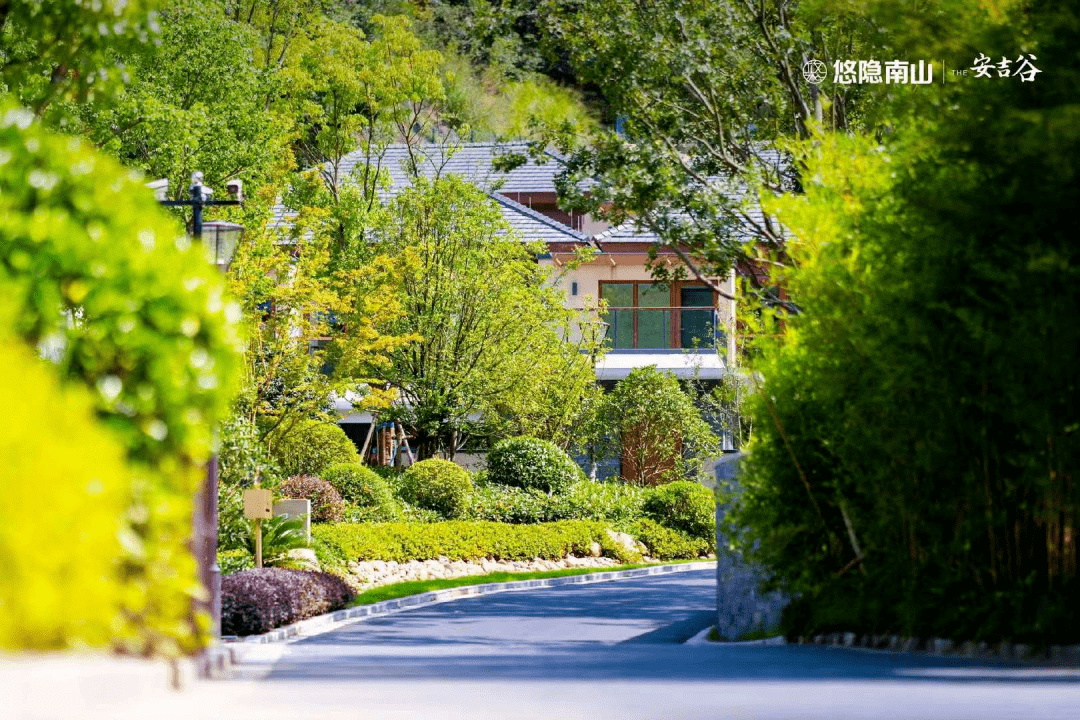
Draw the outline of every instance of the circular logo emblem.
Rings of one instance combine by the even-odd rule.
[[[808,83],[815,84],[821,83],[827,77],[827,68],[823,61],[811,59],[805,62],[802,67],[802,73],[804,78]]]

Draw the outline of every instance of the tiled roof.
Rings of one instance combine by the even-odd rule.
[[[554,178],[562,168],[560,158],[554,153],[547,153],[550,162],[538,164],[528,155],[526,142],[470,143],[457,146],[426,145],[410,149],[404,144],[390,145],[378,161],[380,169],[385,170],[390,177],[390,188],[381,194],[385,201],[409,185],[412,173],[405,171],[414,161],[421,176],[432,178],[456,174],[477,186],[497,202],[505,220],[524,241],[564,242],[588,242],[584,234],[504,196],[502,192],[555,192]],[[492,165],[496,157],[509,153],[521,154],[528,158],[527,162],[509,172],[498,171]],[[338,172],[342,179],[363,166],[365,156],[362,150],[343,156]],[[297,213],[278,203],[274,208],[270,227],[288,229]],[[329,166],[324,166],[324,171],[329,172]]]
[[[733,234],[745,240],[753,240],[757,235],[754,231],[754,225],[760,226],[764,225],[765,215],[756,199],[750,196],[745,187],[727,178],[717,176],[706,178],[721,188],[728,199],[735,203],[741,203],[740,212],[748,219]],[[599,242],[654,243],[659,240],[657,235],[636,220],[632,219],[593,236],[592,240]],[[760,151],[759,160],[764,164],[769,165],[772,170],[786,171],[789,163],[777,150],[768,149]],[[682,213],[675,217],[684,222],[690,222],[690,218]]]
[[[530,241],[559,242],[588,242],[588,236],[498,193],[490,193],[491,197],[499,204],[505,220],[519,235],[522,239]]]
[[[388,145],[381,159],[381,168],[388,172],[393,188],[408,186],[410,174],[405,169],[415,162],[418,173],[429,178],[450,174],[461,176],[486,191],[513,192],[555,192],[554,178],[562,168],[562,163],[554,152],[545,153],[549,161],[539,164],[529,156],[527,142],[520,141],[501,143],[468,143],[455,146],[426,145],[410,148],[403,144]],[[520,154],[528,159],[524,164],[508,172],[493,169],[494,158],[508,154]],[[361,150],[344,156],[340,168],[341,175],[347,175],[365,162],[365,155]]]

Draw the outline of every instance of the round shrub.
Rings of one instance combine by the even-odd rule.
[[[435,459],[429,459],[411,465],[402,476],[400,483],[400,494],[405,501],[423,508],[437,512],[445,518],[457,518],[466,513],[473,487],[469,472],[450,461]]]
[[[713,491],[693,481],[678,481],[657,487],[647,494],[644,504],[644,511],[647,516],[667,527],[697,538],[714,541],[715,537],[715,503]]]
[[[388,483],[381,477],[369,468],[355,463],[339,463],[326,468],[322,473],[321,477],[332,484],[344,500],[362,507],[381,507],[393,504],[393,494]]]
[[[344,502],[341,496],[332,484],[318,477],[303,475],[290,477],[280,485],[279,492],[282,497],[294,499],[307,499],[311,501],[312,522],[335,522],[341,520],[344,507]]]
[[[584,474],[573,460],[554,443],[536,438],[519,437],[504,440],[496,444],[488,456],[488,477],[491,482],[528,489],[537,489],[549,494],[563,492],[576,482],[584,478]]]
[[[277,437],[272,447],[272,453],[277,460],[283,472],[289,475],[312,475],[321,476],[323,470],[333,465],[344,463],[360,463],[359,454],[354,444],[339,426],[331,423],[308,421],[298,425],[286,434]]]
[[[328,573],[274,568],[244,570],[222,578],[222,634],[241,636],[264,633],[274,628],[345,607],[355,594],[342,579]]]

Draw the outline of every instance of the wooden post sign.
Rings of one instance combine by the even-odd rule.
[[[244,490],[244,514],[247,519],[254,520],[270,519],[273,517],[272,512],[272,491],[268,489],[256,488]]]
[[[262,543],[261,520],[273,518],[272,507],[272,491],[268,489],[253,488],[244,491],[244,513],[246,518],[254,521],[255,529],[254,533],[255,541],[255,562],[257,568],[263,568],[262,555]]]

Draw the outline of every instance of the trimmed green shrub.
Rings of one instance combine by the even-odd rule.
[[[619,481],[609,482],[600,482],[586,479],[572,485],[564,493],[550,497],[550,514],[553,519],[589,519],[607,522],[617,529],[621,529],[643,516],[643,507],[647,493],[646,489]]]
[[[248,569],[222,579],[222,634],[241,636],[264,633],[272,629],[321,614],[344,608],[355,595],[342,579],[328,573],[277,568]]]
[[[647,516],[667,527],[697,538],[715,541],[715,500],[713,491],[693,481],[679,481],[657,487],[649,491],[645,498],[643,508]]]
[[[559,559],[572,555],[590,556],[593,542],[598,543],[604,555],[626,561],[632,559],[608,536],[605,524],[588,521],[566,521],[533,525],[519,525],[485,522],[453,521],[427,524],[413,523],[351,524],[322,525],[312,530],[317,557],[328,566],[343,565],[349,561],[376,560],[392,560],[400,562],[448,557],[453,560],[475,560],[490,558],[506,560]]]
[[[391,503],[379,506],[361,506],[346,501],[342,518],[342,522],[355,523],[365,523],[396,522],[404,519],[402,505],[397,501],[391,501]],[[435,513],[430,513],[440,520]],[[432,511],[422,511],[428,514]]]
[[[232,549],[228,550],[222,550],[217,553],[218,563],[222,577],[255,567],[255,561],[252,553],[245,549]]]
[[[320,478],[312,476],[294,476],[287,479],[280,485],[279,492],[282,498],[307,499],[311,501],[311,522],[336,522],[341,520],[344,509],[344,502],[335,488],[328,482]]]
[[[528,490],[494,483],[479,483],[473,494],[467,515],[470,519],[519,524],[530,524],[563,520],[591,520],[604,521],[621,530],[643,516],[643,508],[646,492],[643,488],[619,482],[596,482],[587,479],[570,485],[563,493],[550,496],[537,489]]]
[[[709,555],[713,550],[713,544],[700,538],[687,535],[663,526],[649,519],[642,519],[632,525],[629,531],[635,538],[646,546],[651,557],[658,559],[691,559]]]
[[[466,513],[473,488],[472,481],[468,472],[452,462],[439,459],[429,459],[411,465],[401,477],[399,493],[405,501],[423,508],[434,511],[447,518],[458,518]]]
[[[550,496],[538,490],[529,490],[497,484],[484,484],[475,488],[470,500],[467,517],[474,520],[516,524],[535,524],[564,518],[556,517]]]
[[[310,475],[321,476],[322,471],[331,466],[342,463],[360,463],[360,457],[355,445],[338,425],[324,422],[310,421],[299,424],[287,433],[275,437],[272,446],[272,453],[280,465],[283,472],[289,475]]]
[[[381,477],[369,468],[355,463],[339,463],[325,469],[320,477],[332,484],[344,500],[362,507],[381,507],[392,505],[394,501],[393,493],[388,483]]]
[[[568,455],[552,442],[530,437],[516,437],[498,442],[488,455],[488,479],[492,482],[527,489],[537,489],[549,494],[562,492],[575,482],[584,478],[584,474],[577,465]]]

